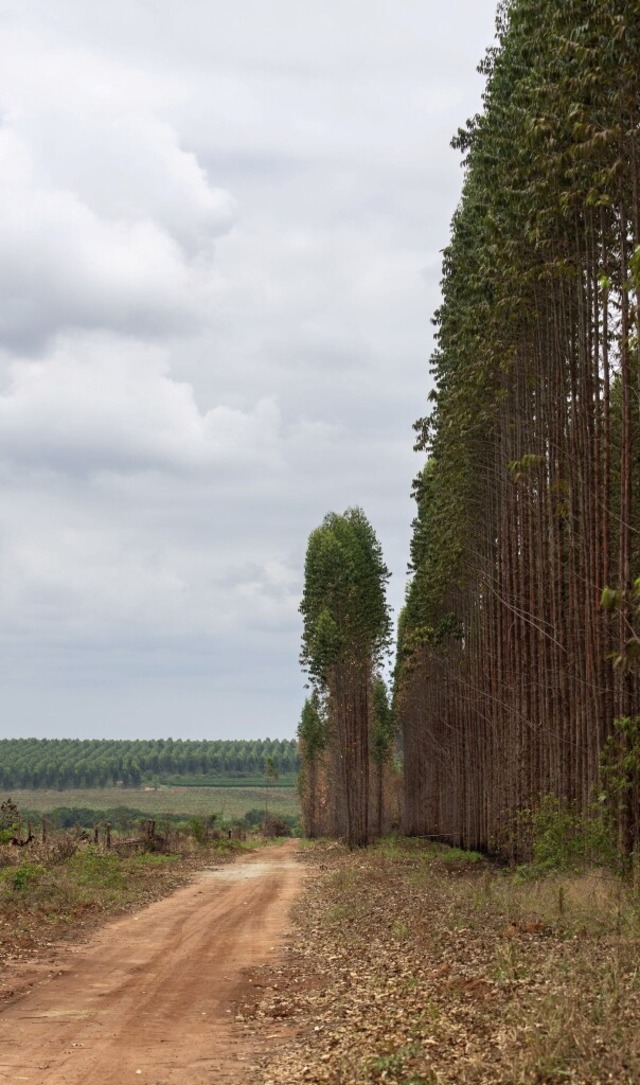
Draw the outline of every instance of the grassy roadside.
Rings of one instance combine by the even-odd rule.
[[[634,1083],[640,1080],[640,970],[639,966],[640,904],[637,894],[606,872],[527,878],[497,869],[478,857],[410,841],[396,841],[350,855],[336,845],[320,845],[308,850],[308,861],[317,872],[296,912],[296,938],[283,964],[257,972],[254,985],[262,988],[262,998],[241,1010],[259,1034],[282,1022],[290,1039],[262,1067],[257,1080],[274,1085],[368,1085],[373,1082],[400,1085],[512,1085]]]

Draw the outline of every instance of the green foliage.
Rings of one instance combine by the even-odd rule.
[[[372,528],[361,509],[353,508],[340,515],[329,513],[320,527],[310,534],[306,555],[304,592],[300,608],[304,622],[302,650],[302,662],[320,689],[326,688],[330,671],[337,665],[347,665],[358,660],[379,661],[389,644],[390,630],[390,616],[385,594],[385,586],[390,574],[383,561],[380,545]]]
[[[124,878],[124,871],[122,862],[116,854],[109,852],[104,852],[93,846],[89,846],[76,852],[69,861],[69,868],[72,872],[77,883],[80,887],[117,889],[122,887]]]
[[[45,872],[45,868],[41,865],[24,862],[11,873],[11,883],[14,889],[20,892],[25,892],[35,885]]]
[[[627,672],[636,668],[640,660],[640,638],[633,628],[633,624],[640,622],[640,578],[636,578],[629,590],[613,589],[607,586],[602,591],[600,603],[603,610],[611,612],[622,612],[627,619],[628,629],[628,635],[620,649],[611,656],[614,667]]]
[[[633,289],[638,293],[640,293],[640,245],[635,247],[635,248],[629,258],[629,268],[630,282]]]
[[[389,760],[392,754],[394,741],[396,736],[396,721],[389,700],[385,682],[379,675],[374,680],[372,693],[373,713],[373,722],[371,738],[371,752],[373,761],[380,766]]]
[[[602,758],[602,767],[603,781],[606,789],[603,793],[603,799],[617,796],[638,786],[640,779],[640,717],[634,716],[615,720],[613,732],[608,738],[603,749]]]
[[[455,866],[459,864],[474,866],[472,865],[485,862],[485,858],[481,853],[471,850],[463,849],[451,846],[444,846],[437,854],[438,860],[446,865]]]
[[[297,731],[298,740],[302,751],[302,757],[311,760],[315,759],[327,746],[329,740],[327,716],[324,707],[316,690],[314,690],[310,697],[305,700]]]
[[[276,763],[272,755],[266,755],[264,763],[264,775],[268,784],[273,784],[278,781],[279,773]]]
[[[11,798],[8,798],[0,804],[0,828],[5,829],[12,828],[18,824],[20,820],[20,816],[18,806],[13,802]]]
[[[321,526],[311,533],[306,551],[304,589],[300,610],[304,618],[301,661],[318,693],[326,696],[329,712],[328,743],[331,747],[330,758],[340,768],[327,776],[327,805],[331,806],[333,832],[345,838],[351,847],[367,845],[369,834],[369,744],[371,683],[376,670],[389,647],[391,624],[385,586],[390,575],[383,561],[381,548],[373,529],[360,508],[350,508],[342,515],[328,513]],[[312,836],[317,832],[318,784],[317,757],[323,737],[319,718],[313,718],[309,707],[301,725],[309,729],[313,747],[306,753],[300,792],[306,795],[305,821]]]
[[[21,819],[19,810],[16,804],[9,797],[0,804],[0,843],[9,843],[13,836],[18,833]]]
[[[511,474],[513,480],[516,484],[524,477],[528,475],[532,470],[545,467],[545,457],[538,454],[527,453],[518,460],[513,460],[508,463],[508,468]]]
[[[66,930],[74,936],[91,913],[117,912],[146,903],[180,884],[180,875],[170,874],[168,870],[158,877],[161,868],[176,868],[177,855],[147,855],[121,856],[89,846],[69,849],[63,846],[67,839],[52,837],[44,848],[34,844],[36,855],[17,864],[0,868],[0,920],[9,931],[13,928],[17,936],[37,926],[39,937],[58,939]]]
[[[519,836],[529,835],[532,860],[527,866],[520,868],[519,875],[523,877],[559,872],[578,872],[594,864],[614,868],[618,861],[618,854],[608,821],[601,806],[595,805],[586,817],[576,805],[563,802],[554,795],[544,795],[536,811],[519,811]]]
[[[215,816],[208,820],[208,825],[203,818],[193,817],[189,820],[189,827],[192,837],[198,844],[202,846],[206,844],[210,837],[210,833],[214,826],[215,820]]]
[[[634,837],[638,835],[640,812],[638,805],[640,794],[640,715],[615,720],[612,733],[608,737],[601,754],[601,787],[600,802],[608,812],[612,820],[619,822],[624,811],[633,823],[628,827]]]

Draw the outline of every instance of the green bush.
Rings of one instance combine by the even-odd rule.
[[[45,872],[45,868],[42,866],[25,862],[14,870],[11,877],[11,883],[14,889],[23,892],[28,890],[33,887]]]
[[[17,836],[19,832],[21,819],[20,812],[16,804],[9,797],[0,804],[0,844],[8,844],[14,836]]]
[[[120,888],[123,883],[123,864],[116,854],[103,852],[92,846],[90,846],[80,851],[76,852],[69,861],[69,869],[77,885],[95,888]]]
[[[200,845],[204,845],[208,839],[208,831],[201,818],[193,817],[189,821],[189,829],[194,840]]]
[[[559,871],[564,872],[582,870],[591,865],[616,866],[618,853],[608,820],[600,807],[594,807],[586,817],[579,813],[575,805],[562,802],[554,795],[547,795],[542,798],[539,808],[534,811],[523,811],[521,817],[530,832],[532,861],[528,868],[522,868],[523,874],[529,868],[532,874]]]

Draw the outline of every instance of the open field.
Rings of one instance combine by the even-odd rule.
[[[20,809],[45,813],[57,807],[81,807],[104,811],[119,806],[135,808],[150,816],[159,817],[163,814],[180,814],[202,816],[216,815],[219,821],[230,821],[242,818],[250,809],[264,809],[267,795],[266,787],[177,787],[162,786],[155,790],[140,788],[95,788],[60,790],[12,790],[11,797]],[[295,788],[269,789],[268,805],[270,814],[299,815],[299,800]],[[0,792],[0,800],[7,797]]]
[[[153,784],[162,787],[174,787],[231,788],[235,787],[246,788],[256,787],[261,789],[266,787],[264,775],[257,774],[252,776],[184,776],[166,777],[158,781],[147,781],[147,784]],[[277,779],[269,783],[270,789],[276,790],[281,788],[286,789],[296,787],[297,775],[289,772],[289,774],[280,774]]]

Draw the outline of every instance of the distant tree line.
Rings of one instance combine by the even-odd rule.
[[[266,758],[270,758],[281,779],[297,773],[297,754],[295,740],[262,740],[194,741],[168,738],[151,740],[0,739],[0,787],[4,789],[71,788],[119,786],[135,786],[149,782],[255,778],[264,776]]]

